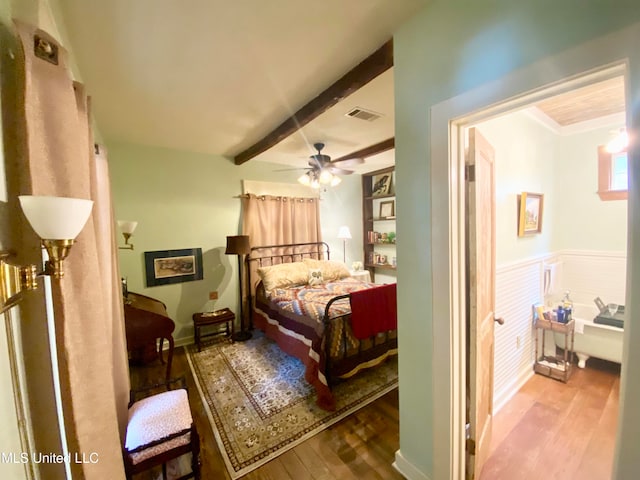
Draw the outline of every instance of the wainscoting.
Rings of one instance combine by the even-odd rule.
[[[505,404],[533,374],[534,342],[532,323],[532,305],[538,302],[545,302],[549,305],[554,305],[561,300],[564,291],[569,290],[572,300],[577,303],[592,304],[595,297],[600,296],[605,303],[613,302],[624,305],[626,277],[626,256],[624,252],[609,252],[564,250],[496,267],[496,316],[505,318],[505,325],[495,327],[494,413],[498,412]],[[544,299],[544,264],[552,262],[559,262],[556,293]]]

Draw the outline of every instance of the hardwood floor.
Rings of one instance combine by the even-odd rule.
[[[397,388],[336,424],[314,436],[268,463],[242,477],[248,480],[301,480],[358,479],[387,480],[404,478],[391,466],[399,446],[399,420],[398,393]],[[202,479],[230,479],[193,379],[184,350],[177,347],[174,355],[172,377],[184,375],[187,381],[192,412],[201,440]],[[131,366],[131,383],[133,388],[161,382],[165,371],[163,366],[158,362],[145,366]],[[156,478],[157,472],[150,474],[141,474],[134,478],[141,480]]]
[[[537,480],[570,479],[593,480],[603,480],[611,478],[618,412],[620,365],[596,359],[590,359],[586,369],[576,368],[567,384],[536,374],[521,389],[498,413],[494,420],[492,443],[492,453],[480,476],[480,480]]]

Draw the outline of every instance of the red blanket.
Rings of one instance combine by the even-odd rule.
[[[352,292],[350,295],[351,311],[351,324],[353,332],[356,338],[363,339],[373,336],[379,333],[397,329],[397,313],[396,284],[389,284],[369,289]]]

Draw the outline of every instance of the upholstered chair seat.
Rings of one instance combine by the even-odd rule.
[[[163,465],[163,478],[166,478],[166,462],[191,451],[192,457],[192,472],[180,478],[199,478],[199,439],[193,421],[189,404],[187,390],[179,389],[156,394],[133,403],[129,406],[128,421],[124,451],[125,465],[128,479],[134,474],[158,465]]]

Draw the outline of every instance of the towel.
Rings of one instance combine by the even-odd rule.
[[[575,323],[574,332],[577,334],[584,334],[584,327],[586,323],[592,323],[581,319],[574,319],[574,325]]]
[[[350,296],[351,310],[351,324],[354,335],[359,339],[364,339],[389,330],[393,330],[397,328],[397,311],[396,284],[389,284],[358,291],[352,292]]]

